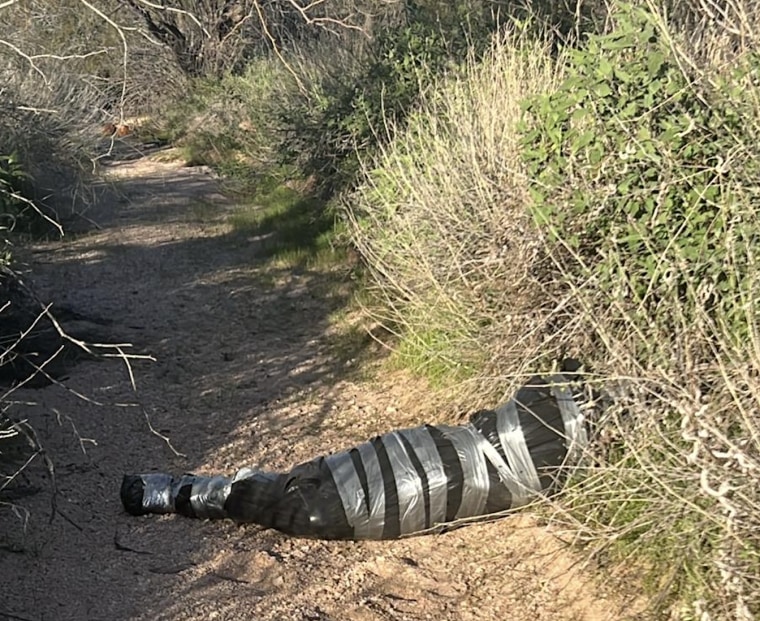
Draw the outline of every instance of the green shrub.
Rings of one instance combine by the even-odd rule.
[[[29,206],[28,199],[25,195],[25,186],[31,177],[25,171],[16,154],[5,156],[0,156],[0,230],[12,230],[15,226],[18,218]]]
[[[188,165],[209,165],[223,176],[228,187],[246,193],[271,169],[277,167],[277,150],[280,137],[276,116],[276,111],[282,99],[287,99],[295,85],[292,76],[278,58],[273,55],[260,57],[250,62],[242,75],[229,74],[219,78],[199,78],[189,81],[185,95],[154,117],[142,131],[144,135],[167,141],[179,146]]]
[[[528,168],[536,182],[532,191],[534,216],[539,226],[546,227],[589,267],[597,284],[644,316],[655,315],[662,299],[674,291],[689,322],[701,312],[730,321],[737,337],[748,336],[740,301],[750,296],[746,275],[760,228],[755,209],[757,196],[745,196],[760,171],[754,147],[759,137],[751,105],[741,95],[744,86],[760,68],[757,54],[750,54],[727,75],[710,79],[683,62],[651,13],[623,4],[612,33],[590,37],[584,47],[571,52],[567,78],[557,91],[533,100],[525,107],[536,123],[524,140]],[[708,293],[689,285],[702,281],[716,284]],[[733,245],[723,243],[729,230],[735,234]]]
[[[613,12],[610,32],[589,37],[582,47],[570,52],[565,81],[552,93],[529,99],[523,143],[525,163],[533,178],[529,210],[537,226],[544,232],[557,274],[571,302],[561,325],[570,344],[586,342],[584,357],[614,399],[597,431],[596,459],[570,487],[558,512],[567,516],[574,532],[596,552],[633,565],[650,589],[653,605],[680,618],[749,619],[760,611],[757,583],[759,574],[760,424],[756,414],[760,405],[757,301],[760,285],[756,247],[760,234],[758,178],[760,157],[760,94],[757,53],[731,41],[724,24],[704,23],[699,32],[686,34],[658,13],[620,2]],[[757,40],[758,23],[747,21],[749,40]],[[575,329],[567,330],[569,318],[575,318]]]
[[[476,50],[483,51],[495,24],[484,11],[471,12],[473,2],[456,3],[452,5],[408,1],[401,24],[390,23],[379,31],[363,54],[362,63],[354,71],[346,73],[330,72],[293,106],[283,110],[282,120],[289,133],[283,151],[291,161],[297,161],[307,175],[315,175],[326,194],[330,194],[352,182],[360,169],[359,159],[390,139],[392,130],[401,126],[418,101],[421,91]]]

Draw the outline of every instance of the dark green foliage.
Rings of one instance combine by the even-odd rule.
[[[14,229],[18,219],[29,207],[26,197],[28,184],[30,180],[30,176],[24,169],[17,154],[13,154],[6,156],[0,156],[0,231]]]
[[[705,310],[712,318],[730,316],[739,334],[747,329],[741,301],[750,295],[753,284],[744,279],[760,230],[756,211],[758,196],[754,188],[760,169],[758,162],[758,129],[753,110],[741,97],[741,84],[760,68],[757,55],[736,66],[729,80],[697,80],[677,57],[652,16],[646,10],[622,4],[610,34],[590,36],[582,48],[572,51],[568,76],[556,93],[530,101],[526,108],[536,125],[524,138],[525,156],[533,179],[533,216],[590,269],[596,282],[647,315],[655,315],[660,299],[676,296],[683,304],[685,316],[692,319]],[[689,283],[706,281],[717,284],[705,298]],[[725,242],[729,229],[740,242],[729,247]]]
[[[516,2],[509,1],[496,3],[502,16],[509,16],[523,23],[530,23],[538,27],[541,32],[551,32],[556,45],[574,41],[588,33],[602,32],[608,20],[609,4],[606,0],[587,0],[583,2],[569,2],[565,0],[533,0],[529,2]]]
[[[7,241],[2,233],[14,230],[26,219],[28,224],[30,219],[38,213],[31,208],[31,203],[27,196],[30,192],[29,185],[31,178],[19,160],[18,155],[14,154],[0,156],[0,241],[0,266],[10,261],[7,252]]]
[[[282,112],[282,119],[289,132],[283,150],[289,160],[298,162],[306,174],[315,176],[325,194],[329,195],[351,183],[358,171],[360,157],[390,139],[392,132],[402,125],[417,101],[421,89],[427,87],[469,54],[483,52],[496,23],[483,11],[469,11],[470,3],[447,4],[407,2],[403,24],[384,27],[375,37],[368,52],[368,58],[357,75],[330,75],[319,85],[318,90]]]

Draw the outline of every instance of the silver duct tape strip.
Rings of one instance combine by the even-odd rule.
[[[233,477],[231,483],[234,483],[240,480],[249,478],[261,472],[261,471],[251,467],[243,467],[236,472]]]
[[[535,465],[529,451],[519,419],[516,402],[512,399],[495,409],[497,416],[497,430],[502,448],[510,466],[510,475],[507,480],[502,477],[512,496],[512,508],[525,505],[532,500],[536,492],[541,491],[541,485]]]
[[[430,524],[425,524],[426,529],[436,524],[445,522],[448,496],[448,481],[440,455],[435,442],[426,427],[400,430],[399,432],[410,443],[424,470],[427,479],[430,514]]]
[[[366,539],[382,539],[385,521],[385,503],[386,505],[384,482],[380,465],[376,452],[371,443],[363,443],[357,448],[364,468],[367,479],[369,502],[369,512],[366,530]]]
[[[456,519],[482,515],[485,509],[490,489],[490,484],[485,457],[482,451],[478,438],[482,437],[478,432],[474,435],[472,431],[466,427],[445,427],[437,427],[452,443],[458,455],[463,475],[463,486],[461,503],[455,515]]]
[[[399,528],[402,535],[412,533],[426,528],[425,512],[422,481],[414,466],[397,431],[381,436],[389,458],[398,495],[399,509]]]
[[[522,497],[525,493],[525,489],[523,485],[495,447],[482,435],[478,429],[471,425],[469,425],[472,429],[473,434],[479,435],[479,446],[488,460],[496,469],[501,481],[510,492],[511,500],[511,508],[518,506],[522,503]]]
[[[154,474],[147,474],[140,477],[143,483],[142,507],[147,511],[153,513],[170,513],[174,512],[174,504],[175,492],[173,488],[174,479],[171,475],[158,473]]]
[[[331,472],[338,491],[347,521],[354,529],[354,537],[359,538],[367,538],[369,530],[369,515],[364,490],[355,467],[349,453],[341,452],[325,457],[325,462]]]
[[[191,477],[193,480],[190,498],[190,502],[194,512],[198,518],[209,519],[222,518],[226,517],[224,506],[230,491],[232,481],[229,477],[221,476],[209,477]]]
[[[588,443],[588,439],[584,416],[574,398],[566,378],[562,375],[555,375],[549,378],[551,385],[550,390],[557,402],[564,425],[566,438],[569,444],[566,462],[571,465],[577,465]]]

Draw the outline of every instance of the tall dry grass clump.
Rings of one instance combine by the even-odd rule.
[[[550,56],[547,42],[512,33],[497,41],[481,62],[470,61],[463,72],[424,92],[419,109],[407,121],[408,127],[370,164],[365,162],[364,183],[344,201],[355,245],[364,258],[370,274],[368,311],[383,327],[400,336],[398,356],[406,364],[440,380],[464,379],[491,367],[492,361],[499,370],[520,368],[528,353],[559,347],[550,327],[553,315],[562,312],[561,300],[554,298],[551,284],[539,278],[545,258],[540,236],[525,209],[528,187],[520,154],[518,125],[522,116],[520,102],[527,95],[551,90],[562,76],[558,65]]]
[[[65,218],[82,206],[82,201],[87,198],[89,178],[97,152],[100,136],[96,129],[102,117],[98,111],[98,105],[101,101],[100,93],[86,84],[79,75],[56,63],[38,61],[37,71],[30,70],[25,60],[12,54],[1,54],[0,59],[0,79],[4,84],[0,97],[0,156],[11,157],[26,173],[19,193],[35,204],[20,202],[17,209],[11,209],[4,201],[0,206],[4,216],[3,225],[9,228],[19,228],[22,221],[39,221],[39,209],[54,221]]]
[[[591,450],[550,515],[599,559],[618,564],[649,593],[652,615],[683,619],[754,619],[760,612],[760,334],[757,311],[760,289],[757,243],[760,238],[760,95],[757,17],[741,2],[728,2],[721,12],[692,2],[688,31],[655,6],[613,3],[606,32],[589,36],[560,58],[551,58],[544,44],[513,36],[500,41],[482,63],[468,64],[463,75],[429,91],[407,127],[366,171],[364,184],[345,202],[354,242],[369,267],[370,315],[397,334],[397,359],[432,376],[448,380],[473,377],[472,386],[495,390],[494,378],[542,367],[559,354],[572,353],[587,362],[588,380],[602,396],[603,415],[593,422]]]

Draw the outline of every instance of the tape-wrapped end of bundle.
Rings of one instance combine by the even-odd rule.
[[[124,475],[121,487],[120,495],[123,506],[127,513],[136,516],[144,515],[149,512],[143,507],[144,486],[144,482],[141,476],[137,475]]]

